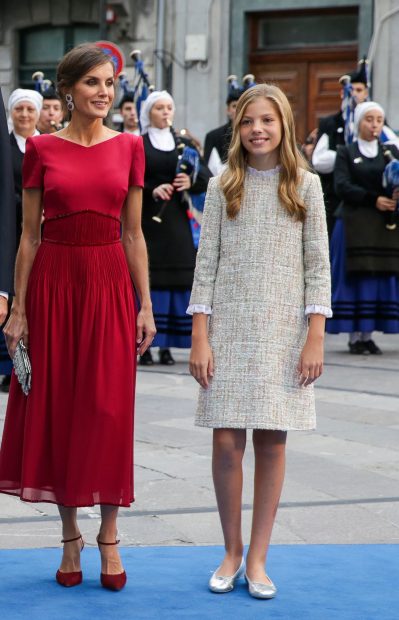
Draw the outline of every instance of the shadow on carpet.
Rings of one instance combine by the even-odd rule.
[[[62,588],[53,579],[61,554],[59,549],[1,550],[0,608],[2,620],[77,620],[102,619],[163,620],[175,619],[248,620],[266,619],[303,620],[399,620],[399,545],[281,545],[271,547],[269,557],[269,572],[279,591],[275,599],[268,601],[250,599],[243,579],[238,582],[234,591],[228,594],[218,595],[209,592],[206,585],[212,570],[216,568],[222,556],[222,547],[168,547],[122,548],[121,552],[128,577],[127,588],[117,593],[104,590],[99,585],[99,558],[97,549],[85,549],[82,556],[83,584],[71,589]]]

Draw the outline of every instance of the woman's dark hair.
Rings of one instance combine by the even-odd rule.
[[[65,114],[70,119],[70,114],[66,106],[65,95],[72,86],[93,68],[109,63],[114,67],[112,60],[101,48],[92,43],[85,43],[75,47],[64,56],[57,67],[57,90],[60,96]]]

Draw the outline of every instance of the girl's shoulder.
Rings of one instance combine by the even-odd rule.
[[[304,192],[311,188],[320,186],[320,179],[318,174],[314,172],[301,168],[300,167],[299,172],[300,189]]]

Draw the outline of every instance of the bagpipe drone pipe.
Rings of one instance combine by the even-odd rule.
[[[122,98],[126,96],[131,97],[134,101],[136,106],[138,118],[140,118],[140,111],[142,103],[154,89],[154,85],[151,84],[147,72],[145,71],[144,62],[141,57],[141,50],[136,49],[129,53],[134,65],[134,74],[132,83],[129,82],[125,72],[121,72],[118,77],[120,87],[122,91]]]

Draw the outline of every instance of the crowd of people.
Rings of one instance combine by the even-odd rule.
[[[399,332],[398,248],[399,236],[396,213],[399,190],[382,184],[387,155],[399,158],[396,135],[388,128],[381,105],[368,100],[367,85],[352,78],[353,142],[345,144],[346,126],[342,112],[323,120],[301,152],[296,143],[294,117],[286,95],[275,85],[265,84],[230,90],[227,102],[228,123],[206,135],[204,158],[196,141],[173,130],[175,103],[167,91],[152,91],[137,113],[134,100],[126,96],[118,103],[123,122],[117,132],[104,123],[115,102],[115,69],[109,57],[98,47],[86,43],[68,52],[58,65],[56,89],[43,94],[31,89],[16,89],[9,98],[9,137],[2,109],[1,166],[9,181],[1,188],[2,226],[10,231],[0,257],[0,321],[5,322],[0,371],[7,376],[1,388],[10,390],[0,454],[0,491],[33,502],[57,503],[62,524],[63,557],[55,578],[60,585],[72,588],[83,581],[80,559],[84,544],[77,518],[78,507],[101,505],[101,524],[97,539],[101,560],[101,585],[109,590],[122,590],[127,579],[116,545],[118,508],[133,503],[133,430],[136,364],[153,365],[152,347],[158,347],[160,364],[174,365],[171,347],[191,348],[190,372],[201,386],[195,424],[213,429],[213,476],[226,553],[209,582],[210,591],[221,594],[233,590],[236,581],[244,572],[251,597],[272,599],[278,590],[266,573],[267,554],[284,478],[287,431],[313,429],[316,423],[313,384],[323,372],[324,333],[348,332],[350,353],[382,353],[372,338],[372,331]],[[241,530],[242,468],[247,430],[252,430],[255,459],[254,504],[250,545],[245,559]],[[22,340],[28,350],[34,375],[29,394],[22,392],[10,361]],[[198,252],[189,215],[190,204],[206,196]],[[15,291],[12,284],[13,258],[16,252]]]

